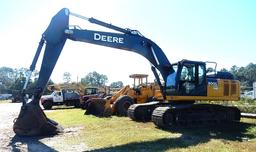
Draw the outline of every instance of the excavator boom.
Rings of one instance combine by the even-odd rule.
[[[41,66],[38,81],[36,86],[39,91],[37,94],[39,98],[45,88],[48,81],[67,39],[100,45],[118,49],[125,50],[137,53],[141,55],[147,59],[152,65],[152,67],[158,69],[162,76],[165,81],[167,76],[174,71],[169,61],[160,47],[152,41],[148,39],[140,34],[135,30],[123,29],[119,27],[103,22],[93,18],[82,17],[83,19],[88,19],[89,22],[94,23],[101,26],[115,30],[120,33],[115,33],[98,31],[75,29],[69,29],[69,14],[73,15],[75,13],[70,13],[68,9],[64,8],[57,13],[52,19],[50,24],[46,30],[43,34],[39,49],[37,51],[30,69],[32,71],[34,70],[37,60],[42,48],[43,40],[46,44],[43,60]],[[79,15],[75,14],[75,16],[79,16],[81,18]],[[163,84],[158,84],[161,86]],[[155,76],[158,77],[158,75]]]
[[[164,81],[166,81],[167,75],[174,72],[174,71],[170,63],[160,47],[149,39],[143,36],[137,30],[124,29],[98,20],[93,18],[89,18],[70,12],[67,8],[63,8],[54,16],[46,30],[42,35],[39,45],[32,63],[30,67],[30,73],[34,70],[43,46],[45,45],[45,49],[37,83],[33,91],[33,100],[29,103],[23,99],[23,105],[20,113],[14,125],[14,132],[19,135],[39,135],[46,132],[50,132],[47,134],[54,134],[56,130],[61,130],[57,123],[47,118],[42,110],[39,106],[39,102],[45,88],[67,39],[95,44],[129,51],[137,53],[143,56],[151,63],[153,72],[164,95],[164,86],[161,84],[159,76],[156,71],[156,68],[160,72]],[[86,20],[92,23],[117,31],[118,33],[87,30],[83,30],[74,28],[74,29],[69,28],[69,14]],[[31,120],[37,121],[37,126],[31,128]],[[26,85],[25,85],[22,91],[24,95],[26,92]],[[27,83],[30,78],[28,75],[26,83]]]

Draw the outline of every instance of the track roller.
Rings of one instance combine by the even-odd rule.
[[[211,125],[215,124],[232,122],[241,120],[240,119],[240,112],[238,108],[234,107],[227,107],[219,105],[209,104],[195,104],[191,105],[185,105],[187,106],[182,105],[165,107],[158,107],[153,111],[152,116],[152,120],[154,124],[160,128],[164,128],[171,127],[176,125],[187,126],[198,126]]]
[[[170,107],[158,107],[153,111],[152,116],[151,118],[154,124],[160,128],[165,128],[169,126],[172,126],[174,123],[175,122],[174,119],[175,118],[173,113],[172,112]]]
[[[138,104],[134,104],[130,106],[127,112],[128,115],[132,120],[137,121],[147,122],[151,120],[151,116],[154,109],[158,106],[159,102],[148,102],[150,103]]]

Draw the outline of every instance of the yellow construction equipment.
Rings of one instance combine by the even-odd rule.
[[[128,109],[130,105],[137,103],[144,103],[149,102],[155,100],[159,100],[157,101],[163,100],[163,97],[160,90],[159,86],[155,83],[148,83],[147,79],[149,75],[143,74],[133,74],[129,77],[134,79],[134,83],[132,88],[128,85],[124,87],[115,93],[110,97],[102,98],[92,98],[87,100],[86,114],[92,114],[98,116],[110,116],[114,114],[121,116],[126,116],[127,114],[127,109]]]
[[[201,100],[213,101],[234,100],[239,100],[240,96],[240,82],[234,79],[232,73],[216,71],[211,75],[206,67],[207,62],[200,61],[184,60],[171,64],[162,49],[154,42],[141,34],[139,31],[128,28],[122,28],[93,18],[89,18],[69,11],[67,8],[63,8],[54,16],[41,38],[21,92],[22,96],[22,106],[18,117],[13,126],[14,132],[18,135],[32,136],[39,135],[53,135],[62,131],[62,127],[56,122],[48,118],[40,107],[39,102],[67,39],[99,45],[124,50],[134,52],[143,56],[150,62],[152,71],[163,96],[163,102],[159,102],[139,103],[141,99],[136,96],[144,93],[143,86],[133,89],[125,88],[118,93],[121,96],[113,96],[109,99],[97,99],[101,102],[91,102],[89,106],[100,106],[95,110],[101,110],[102,115],[116,113],[125,115],[127,111],[119,112],[119,107],[126,108],[130,105],[127,114],[132,120],[141,121],[148,121],[152,120],[156,126],[165,128],[177,125],[200,125],[212,123],[217,124],[238,121],[240,120],[240,110],[236,107],[229,107],[215,104],[192,104],[196,101]],[[106,28],[112,30],[112,32],[81,29],[79,26],[69,26],[69,15],[77,17]],[[38,79],[34,89],[32,89],[32,101],[28,101],[25,95],[29,92],[27,85],[34,70],[43,47],[45,48]],[[144,102],[153,97],[145,95]],[[151,89],[154,87],[146,86]]]

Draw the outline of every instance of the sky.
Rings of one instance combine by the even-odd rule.
[[[223,68],[230,69],[234,64],[239,67],[248,65],[251,62],[256,63],[256,1],[252,0],[148,0],[56,0],[24,0],[20,1],[14,0],[2,0],[0,3],[0,17],[1,21],[0,28],[0,67],[5,66],[14,68],[29,67],[31,63],[42,34],[45,30],[50,22],[51,18],[62,8],[69,8],[70,11],[88,17],[92,17],[117,26],[124,28],[136,29],[146,37],[150,39],[160,46],[168,58],[171,63],[184,59],[200,61],[214,61],[218,63],[218,70]],[[150,63],[143,57],[134,53],[116,49],[68,40],[62,52],[51,77],[54,82],[63,82],[63,72],[71,72],[72,80],[76,82],[90,72],[95,71],[108,76],[108,84],[115,81],[123,81],[125,85],[134,83],[129,77],[130,74],[138,73],[149,74],[149,82],[154,80],[153,74],[150,69]],[[78,25],[84,29],[88,29],[105,31],[105,28],[101,28],[84,20],[77,19],[70,17],[70,25]],[[36,69],[40,70],[41,60],[37,63]]]

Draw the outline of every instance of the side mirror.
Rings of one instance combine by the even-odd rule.
[[[214,69],[210,67],[208,69],[207,67],[206,73],[209,73],[214,72]]]

